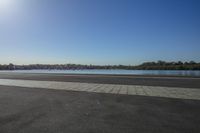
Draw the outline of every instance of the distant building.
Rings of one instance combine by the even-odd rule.
[[[11,70],[15,70],[15,65],[11,63],[8,65],[8,69]]]

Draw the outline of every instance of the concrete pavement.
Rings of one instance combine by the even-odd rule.
[[[200,110],[200,99],[199,78],[162,77],[161,81],[158,77],[134,77],[91,75],[62,75],[20,74],[0,75],[0,133],[64,133],[68,132],[73,133],[149,133],[200,133],[200,128],[199,126],[200,120],[199,114]],[[165,85],[170,82],[172,84]]]
[[[0,72],[0,79],[13,79],[30,80],[49,81],[53,81],[72,82],[91,83],[104,84],[109,84],[128,85],[132,85],[151,86],[159,86],[172,87],[191,88],[200,88],[200,77],[189,77],[165,76],[161,76],[135,75],[100,75],[72,74],[51,74],[31,73],[24,73]]]
[[[200,109],[200,100],[178,99],[172,98],[154,97],[134,95],[120,95],[104,93],[83,92],[77,91],[67,91],[63,90],[47,89],[6,86],[0,86],[0,133],[199,133],[200,129],[199,125],[200,119],[199,115]]]
[[[4,79],[0,79],[0,85],[11,86],[15,86],[33,88],[55,89],[61,90],[76,91],[84,91],[88,92],[105,93],[118,94],[129,95],[140,95],[145,96],[164,97],[170,98],[189,99],[200,100],[200,89],[188,88],[167,87],[149,86],[128,85],[124,85],[106,84],[85,83],[72,82],[68,82],[48,81],[44,81],[28,80],[24,80]]]

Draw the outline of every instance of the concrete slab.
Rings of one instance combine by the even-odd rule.
[[[200,89],[190,88],[167,87],[143,86],[133,85],[129,85],[101,84],[86,83],[70,82],[47,81],[25,80],[3,79],[2,79],[0,79],[0,85],[11,86],[15,86],[33,88],[38,88],[53,89],[64,90],[83,91],[101,93],[106,93],[132,95],[150,96],[163,97],[174,98],[185,99],[189,99],[200,100]]]

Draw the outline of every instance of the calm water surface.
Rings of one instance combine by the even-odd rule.
[[[163,75],[170,76],[168,75],[179,76],[199,76],[200,78],[200,71],[194,71],[186,70],[188,71],[182,70],[100,70],[94,69],[96,70],[23,70],[5,71],[0,71],[0,72],[4,72],[23,73],[50,73],[67,74],[111,74],[128,75]]]

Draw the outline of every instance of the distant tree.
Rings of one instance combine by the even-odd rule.
[[[188,63],[193,65],[197,63],[193,61],[192,61],[191,61]]]
[[[175,64],[179,65],[183,65],[183,62],[179,61]]]

